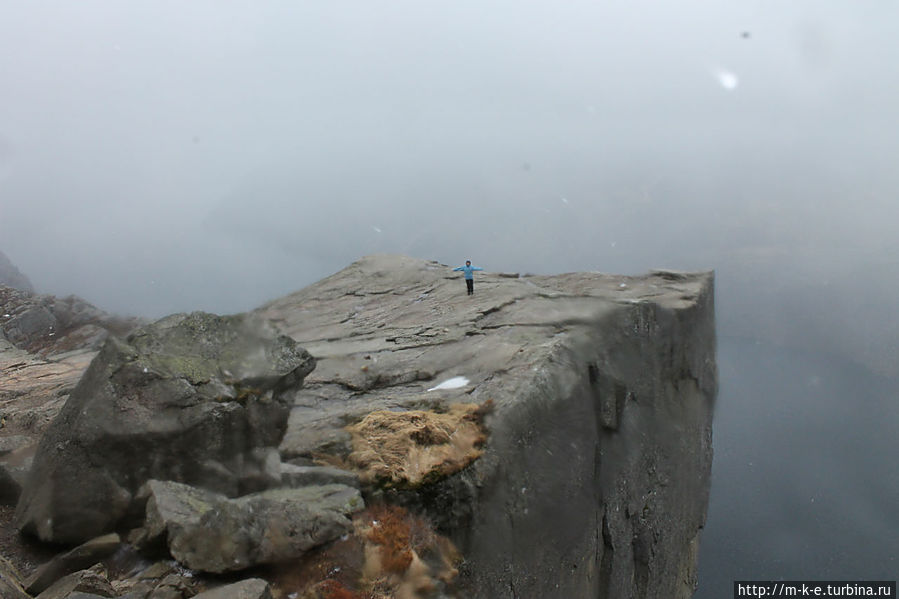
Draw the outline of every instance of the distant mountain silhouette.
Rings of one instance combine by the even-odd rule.
[[[0,284],[15,288],[25,292],[33,293],[34,289],[28,277],[21,272],[8,258],[1,250],[0,252]]]

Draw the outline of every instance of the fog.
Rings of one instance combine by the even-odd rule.
[[[399,252],[456,265],[468,258],[488,270],[546,273],[575,270],[638,273],[657,267],[716,270],[721,376],[711,508],[701,555],[700,597],[728,596],[734,578],[895,578],[899,522],[895,440],[899,321],[894,314],[899,265],[897,223],[899,88],[895,34],[899,5],[886,1],[608,2],[148,2],[0,2],[0,247],[42,292],[79,295],[110,311],[154,317],[183,310],[242,311],[311,283],[367,253]]]

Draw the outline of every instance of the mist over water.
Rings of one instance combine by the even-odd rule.
[[[620,5],[589,2],[332,3],[104,2],[5,4],[0,24],[0,247],[42,292],[80,295],[108,310],[154,317],[185,310],[242,311],[311,283],[372,252],[401,252],[458,266],[467,258],[488,270],[546,273],[580,270],[639,274],[651,268],[716,269],[721,386],[716,418],[712,503],[702,548],[699,597],[730,596],[730,580],[742,578],[895,578],[897,554],[897,395],[899,320],[895,316],[899,239],[895,232],[899,186],[899,77],[895,77],[897,4],[882,2],[632,2]]]
[[[894,429],[899,418],[899,382],[876,375],[827,352],[784,349],[757,340],[722,338],[719,345],[720,391],[715,423],[715,456],[711,505],[703,538],[698,598],[726,597],[733,579],[777,580],[818,579],[837,580],[894,579],[899,563],[899,537],[894,533],[899,517],[899,472],[894,461],[899,445]]]

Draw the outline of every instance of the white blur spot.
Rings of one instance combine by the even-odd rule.
[[[469,379],[462,376],[458,376],[446,380],[435,386],[427,390],[428,391],[448,389],[455,389],[463,387],[469,384]]]
[[[617,241],[612,241],[611,243],[610,241],[610,246],[614,248],[617,244]]]
[[[143,368],[143,373],[148,373],[148,368],[146,367]]]
[[[731,91],[737,88],[739,84],[739,80],[736,74],[730,71],[722,69],[715,69],[713,74],[723,89]]]
[[[375,232],[380,234],[383,231],[379,228],[380,227],[374,226],[372,227]]]
[[[627,285],[625,283],[621,283],[619,286],[619,288],[627,288]]]
[[[561,200],[564,204],[568,204],[569,202],[567,198],[566,197],[562,197]]]

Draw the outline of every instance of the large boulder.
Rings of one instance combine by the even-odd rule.
[[[172,556],[182,564],[192,569],[215,573],[240,570],[261,564],[281,562],[296,558],[315,547],[344,535],[352,530],[352,523],[348,515],[365,507],[360,492],[354,488],[341,485],[308,486],[296,489],[275,489],[233,499],[170,481],[149,481],[144,489],[147,496],[146,521],[139,544],[150,544],[164,539]]]
[[[143,506],[134,502],[135,492],[149,479],[174,480],[234,497],[244,491],[248,480],[255,489],[273,450],[283,437],[293,396],[316,361],[290,338],[276,333],[264,321],[243,315],[221,316],[198,312],[170,316],[134,331],[125,341],[111,336],[70,395],[65,407],[44,434],[16,510],[16,526],[46,541],[78,543],[112,530],[128,515],[138,515]]]

